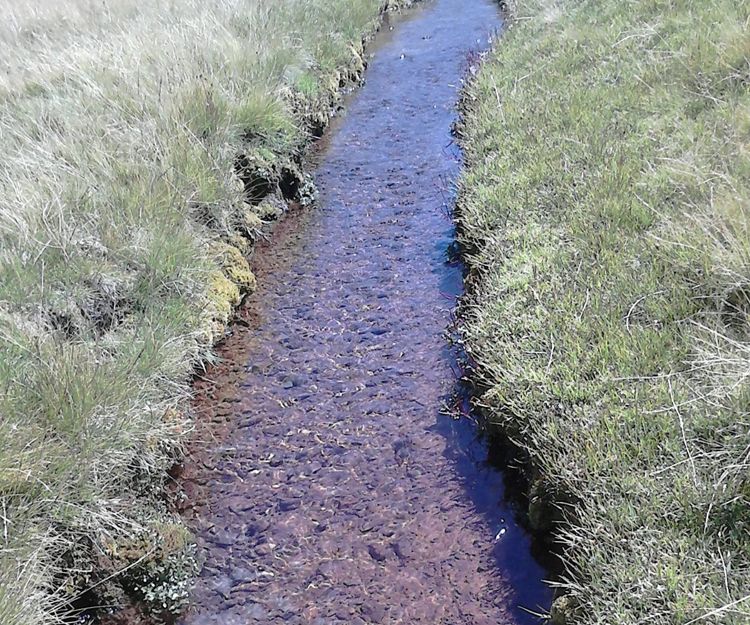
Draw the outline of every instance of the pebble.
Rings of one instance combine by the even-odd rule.
[[[387,558],[386,552],[381,546],[377,545],[368,545],[368,552],[371,558],[377,562],[384,562]]]

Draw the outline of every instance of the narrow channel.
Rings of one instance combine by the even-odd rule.
[[[220,352],[223,362],[197,383],[200,444],[195,445],[179,477],[185,492],[184,513],[197,535],[204,566],[182,625],[237,625],[289,623],[304,625],[408,624],[487,625],[535,623],[538,619],[524,610],[549,607],[551,593],[542,582],[546,572],[531,556],[531,542],[503,497],[503,475],[488,463],[488,450],[470,419],[452,419],[444,410],[457,388],[455,357],[445,337],[462,283],[462,268],[447,261],[453,237],[451,183],[460,168],[460,154],[450,135],[468,56],[485,48],[502,23],[498,4],[491,0],[430,0],[386,26],[374,46],[364,86],[349,98],[344,113],[323,140],[315,176],[321,194],[317,205],[285,218],[253,260],[259,287],[247,300],[234,333]]]

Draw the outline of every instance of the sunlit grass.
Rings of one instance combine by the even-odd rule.
[[[150,2],[4,0],[0,28],[0,281],[0,624],[37,625],[55,622],[64,606],[93,586],[99,601],[118,603],[124,586],[109,582],[108,575],[130,566],[124,589],[146,597],[158,607],[180,603],[192,565],[177,521],[158,505],[160,489],[190,421],[184,411],[188,376],[222,332],[232,307],[255,282],[237,249],[256,234],[262,218],[278,215],[279,198],[261,207],[248,204],[248,180],[258,181],[273,196],[282,168],[295,168],[302,147],[334,110],[340,83],[356,77],[363,67],[362,41],[377,25],[384,0],[157,0]],[[239,157],[246,165],[244,184],[235,171]],[[144,584],[131,571],[150,577]]]
[[[492,417],[518,445],[528,450],[534,466],[531,511],[537,525],[558,517],[546,502],[563,503],[571,524],[562,532],[568,546],[568,591],[579,607],[576,623],[750,623],[750,423],[748,373],[750,369],[750,121],[750,5],[734,0],[700,2],[653,0],[569,2],[530,0],[516,3],[517,22],[502,39],[471,88],[464,140],[469,168],[461,184],[460,227],[471,269],[471,298],[467,301],[465,339],[487,389],[482,399]]]

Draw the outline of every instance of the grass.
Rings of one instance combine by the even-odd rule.
[[[741,625],[750,621],[750,152],[750,4],[736,0],[581,0],[527,0],[516,3],[514,21],[467,92],[467,116],[463,136],[468,167],[461,183],[459,227],[470,271],[464,338],[484,391],[479,400],[493,424],[526,453],[531,484],[530,517],[537,528],[552,529],[565,545],[566,575],[554,611],[557,622],[630,625],[645,623]]]
[[[338,104],[340,86],[359,77],[363,67],[363,39],[376,29],[385,0],[157,0],[150,2],[5,0],[0,28],[0,122],[4,152],[0,165],[0,622],[4,625],[38,625],[65,621],[72,605],[121,603],[126,593],[148,600],[156,609],[180,607],[194,567],[190,537],[162,502],[162,487],[191,422],[186,410],[191,371],[206,358],[243,293],[255,285],[245,257],[265,220],[280,216],[288,200],[307,202],[314,191],[299,167],[304,144],[325,125]]]

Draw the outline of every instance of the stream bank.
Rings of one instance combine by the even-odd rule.
[[[493,426],[522,449],[531,487],[531,517],[536,527],[551,528],[564,549],[565,570],[555,611],[558,621],[577,624],[708,623],[735,625],[750,623],[750,551],[748,469],[748,372],[750,350],[747,248],[750,187],[748,141],[750,4],[726,0],[676,6],[667,2],[588,2],[564,4],[527,0],[497,49],[488,56],[467,91],[462,143],[466,150],[456,218],[469,276],[462,305],[462,336],[481,392],[476,400]]]
[[[163,485],[192,424],[184,409],[195,369],[210,355],[212,340],[223,337],[226,321],[254,279],[243,257],[265,220],[285,209],[283,195],[303,202],[310,194],[295,159],[338,105],[339,91],[363,71],[363,37],[377,30],[384,7],[403,4],[378,0],[159,0],[149,3],[128,0],[121,2],[14,3],[4,12],[0,118],[3,129],[0,290],[0,506],[4,531],[0,543],[0,621],[5,625],[49,625],[87,619],[93,606],[118,606],[130,595],[173,610],[182,603],[191,575],[191,537],[162,500]],[[237,164],[250,166],[260,187],[249,194],[235,172]],[[264,203],[259,192],[271,190],[273,198]]]

